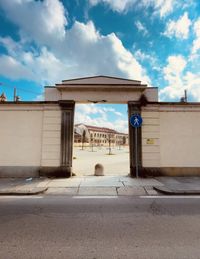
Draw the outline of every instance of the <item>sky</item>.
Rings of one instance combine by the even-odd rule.
[[[200,101],[200,0],[42,0],[0,0],[0,94],[4,91],[9,101],[13,99],[13,88],[16,87],[21,100],[43,100],[44,85],[53,85],[66,79],[99,75],[105,75],[140,80],[150,86],[159,87],[159,101],[179,101],[184,94],[184,89],[187,89],[189,101]],[[127,107],[122,105],[78,105],[76,109],[76,122],[83,122],[94,125],[111,127],[123,132],[127,131]]]

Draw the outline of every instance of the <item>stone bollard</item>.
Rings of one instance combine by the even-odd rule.
[[[104,176],[104,168],[102,164],[96,164],[95,167],[95,171],[94,175],[97,176]]]

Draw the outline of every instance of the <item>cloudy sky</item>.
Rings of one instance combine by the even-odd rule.
[[[63,79],[96,75],[102,74],[139,80],[151,86],[159,86],[159,97],[161,101],[178,101],[183,94],[184,89],[188,89],[189,101],[200,101],[200,0],[194,0],[55,0],[0,0],[0,92],[4,91],[9,99],[12,99],[13,86],[17,87],[19,94],[23,100],[41,100],[43,91],[43,86],[59,82]],[[125,118],[127,114],[125,106],[91,105],[77,107],[77,120],[112,127],[117,124],[118,129],[124,131],[127,127]]]

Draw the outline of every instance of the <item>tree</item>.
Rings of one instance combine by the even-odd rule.
[[[127,144],[126,143],[126,136],[123,136],[123,145]]]
[[[93,137],[90,137],[91,146],[92,152],[94,152],[94,148],[93,150],[94,145],[94,141]]]
[[[109,133],[107,139],[107,140],[109,144],[109,155],[111,155],[112,154],[111,149],[111,145],[113,137],[113,134],[111,133]]]
[[[84,144],[86,141],[86,130],[84,129],[82,133],[82,151],[84,148]]]
[[[122,143],[121,138],[118,138],[117,143],[119,151],[121,148]]]

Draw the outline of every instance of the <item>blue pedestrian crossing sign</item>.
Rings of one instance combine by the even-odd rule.
[[[141,127],[143,121],[141,116],[138,114],[133,114],[132,116],[131,114],[130,120],[130,124],[134,127],[136,128]]]

